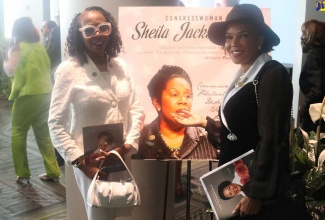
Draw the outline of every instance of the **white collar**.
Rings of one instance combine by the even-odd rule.
[[[272,59],[272,58],[268,53],[264,53],[259,56],[248,70],[246,73],[242,74],[243,72],[241,68],[238,70],[228,88],[228,89],[223,98],[223,101],[221,105],[221,116],[223,123],[227,128],[230,132],[231,132],[227,124],[226,119],[223,112],[225,105],[231,97],[239,91],[242,87],[248,83],[252,82],[255,78],[257,74],[262,67],[265,63]],[[243,75],[242,76],[240,81],[238,81],[243,83],[241,87],[235,87],[236,82],[237,82],[241,75]]]
[[[264,53],[259,56],[248,70],[244,75],[242,69],[240,68],[235,75],[230,85],[226,94],[227,94],[232,90],[234,89],[235,85],[235,84],[241,75],[243,74],[242,78],[242,79],[239,81],[244,83],[243,85],[253,81],[258,72],[262,67],[265,63],[272,59],[272,57],[266,53]],[[240,90],[241,87],[237,87],[236,90],[236,91]]]

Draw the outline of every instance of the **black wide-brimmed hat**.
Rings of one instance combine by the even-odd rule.
[[[280,42],[278,35],[266,24],[265,24],[263,15],[261,11],[257,6],[250,4],[239,4],[234,6],[227,16],[225,21],[221,22],[215,22],[210,25],[208,31],[208,37],[210,41],[217,45],[224,46],[225,42],[225,34],[228,23],[239,21],[246,21],[254,25],[261,30],[264,36],[264,40],[267,45],[273,46],[277,46]]]

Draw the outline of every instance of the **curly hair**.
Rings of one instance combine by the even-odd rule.
[[[88,61],[84,52],[86,48],[81,34],[79,30],[80,26],[79,20],[81,13],[76,14],[71,23],[68,33],[65,51],[71,56],[77,59],[80,63],[80,65],[84,65]],[[101,13],[105,17],[106,21],[111,23],[112,27],[112,31],[109,36],[109,43],[106,48],[105,52],[108,56],[109,61],[112,58],[117,57],[123,47],[121,36],[114,18],[112,17],[111,13],[98,6],[92,6],[87,8],[86,8],[84,12],[89,11],[97,11]]]
[[[163,65],[163,66],[153,77],[150,81],[147,87],[147,88],[149,92],[149,96],[152,98],[156,98],[159,103],[161,103],[161,101],[162,91],[165,89],[167,81],[174,78],[182,78],[186,80],[190,85],[192,90],[192,84],[189,76],[181,67],[175,66]]]
[[[307,21],[302,24],[302,31],[303,33],[301,39],[303,44],[309,48],[313,48],[313,47],[321,45],[321,46],[325,46],[325,23],[314,19],[312,19]]]

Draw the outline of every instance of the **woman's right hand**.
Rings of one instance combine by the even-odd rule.
[[[174,120],[183,125],[188,126],[197,126],[206,127],[207,121],[202,117],[196,114],[192,114],[191,112],[184,110],[182,110],[182,112],[180,114],[170,113]]]
[[[235,214],[240,214],[241,217],[245,217],[247,215],[256,215],[260,211],[262,204],[261,200],[259,199],[255,199],[244,196],[240,201],[233,211],[232,213]]]
[[[86,155],[82,163],[79,167],[79,168],[89,179],[93,179],[98,170],[99,164],[100,166],[100,161],[94,161],[90,155]]]

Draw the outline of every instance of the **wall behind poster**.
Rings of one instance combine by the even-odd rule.
[[[147,124],[157,117],[157,113],[151,103],[147,88],[148,83],[154,74],[164,65],[176,65],[182,67],[190,76],[193,86],[193,99],[192,112],[197,113],[203,116],[210,116],[218,121],[218,110],[224,94],[239,66],[234,65],[228,56],[226,56],[222,48],[211,43],[207,37],[207,31],[210,24],[217,21],[224,21],[231,8],[199,8],[177,7],[121,7],[119,10],[119,26],[125,50],[121,55],[129,65],[133,74],[138,94],[146,115],[145,124]],[[270,13],[270,9],[263,9],[266,22],[269,23]]]

